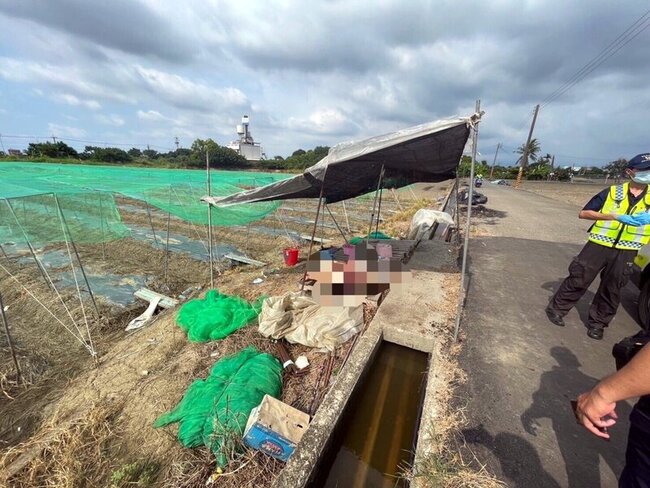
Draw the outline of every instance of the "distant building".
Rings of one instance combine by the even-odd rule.
[[[9,156],[22,156],[23,154],[21,150],[13,149],[8,149],[8,152]]]
[[[239,139],[230,143],[227,147],[235,151],[249,161],[257,162],[265,157],[260,144],[255,142],[249,130],[249,116],[245,114],[242,118],[242,123],[236,127],[237,132]]]

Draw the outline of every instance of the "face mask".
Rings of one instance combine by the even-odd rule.
[[[650,184],[650,170],[648,171],[642,171],[636,172],[632,178],[633,181],[640,184]]]

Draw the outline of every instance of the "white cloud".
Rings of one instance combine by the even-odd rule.
[[[92,110],[97,110],[101,109],[101,104],[95,100],[90,99],[88,100],[83,100],[71,94],[65,93],[60,93],[52,96],[52,99],[58,102],[64,103],[68,104],[72,106],[82,106]]]
[[[61,125],[54,123],[48,123],[48,133],[53,136],[63,138],[69,137],[70,138],[81,138],[86,136],[86,132],[84,129],[76,127]]]
[[[305,119],[290,117],[287,125],[290,130],[304,131],[312,134],[333,135],[349,134],[355,132],[357,127],[347,116],[338,109],[334,108],[325,108],[312,113]]]
[[[138,119],[149,122],[168,122],[173,119],[166,117],[159,112],[154,110],[143,111],[138,109],[137,114]]]
[[[120,127],[125,124],[125,120],[121,117],[119,115],[113,114],[108,115],[104,114],[99,114],[94,118],[99,122],[105,125],[116,127]]]

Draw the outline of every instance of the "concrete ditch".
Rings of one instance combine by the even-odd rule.
[[[320,459],[328,448],[333,433],[343,416],[351,396],[372,364],[382,341],[390,342],[429,354],[429,366],[420,426],[430,426],[436,421],[436,391],[438,387],[436,367],[439,350],[434,332],[450,318],[443,311],[448,310],[449,306],[445,291],[445,277],[451,273],[458,273],[457,259],[459,255],[454,245],[439,241],[421,241],[416,247],[408,263],[413,275],[412,283],[403,286],[400,293],[389,293],[379,307],[377,313],[364,334],[359,340],[343,370],[338,374],[300,443],[273,485],[277,488],[294,488],[307,486],[314,475]],[[419,457],[426,455],[428,437],[421,428],[419,435],[413,465],[417,466]],[[419,486],[416,481],[411,486]]]

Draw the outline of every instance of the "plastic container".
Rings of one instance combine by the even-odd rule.
[[[295,248],[285,248],[283,252],[284,260],[285,264],[288,266],[293,266],[298,263],[299,253],[299,249]]]

